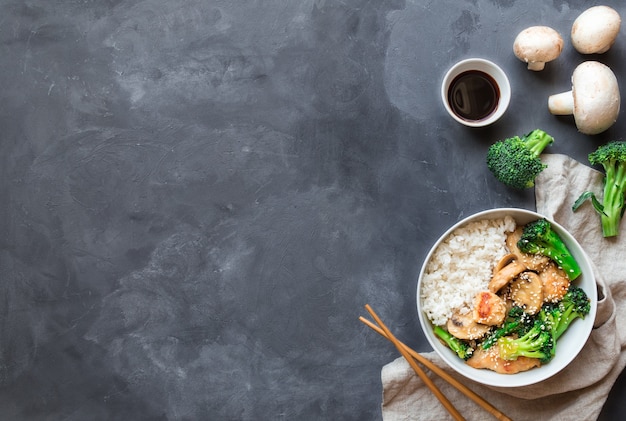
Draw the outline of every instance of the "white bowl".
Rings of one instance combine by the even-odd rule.
[[[460,374],[474,381],[487,385],[501,387],[519,387],[537,383],[547,379],[564,369],[578,354],[585,344],[592,330],[597,308],[597,292],[595,279],[590,261],[586,254],[574,237],[559,224],[544,216],[532,211],[515,208],[498,208],[477,213],[460,221],[447,230],[432,247],[427,256],[420,272],[417,287],[417,305],[419,320],[426,337],[433,349],[449,366]],[[527,371],[514,374],[502,374],[486,369],[478,369],[470,367],[446,346],[442,344],[433,331],[433,326],[422,309],[421,290],[425,269],[439,244],[456,229],[470,222],[486,219],[493,219],[502,218],[508,215],[512,216],[519,226],[540,218],[545,218],[551,223],[554,230],[561,237],[580,266],[582,274],[573,282],[584,290],[590,299],[591,305],[590,313],[583,319],[579,319],[573,322],[568,329],[559,339],[555,356],[550,362],[542,366]]]

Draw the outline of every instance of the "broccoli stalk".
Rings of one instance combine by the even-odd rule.
[[[589,162],[593,165],[601,165],[604,169],[605,173],[604,180],[604,193],[602,203],[598,200],[593,192],[587,191],[582,194],[576,201],[572,207],[575,212],[587,199],[591,199],[594,209],[600,214],[602,231],[604,237],[613,237],[618,235],[619,231],[619,226],[625,210],[626,178],[626,142],[622,141],[613,141],[601,146],[595,151],[588,155]]]
[[[440,326],[435,326],[433,330],[436,335],[458,356],[462,359],[465,360],[469,359],[473,353],[474,349],[466,342],[456,337],[451,334],[446,330]]]
[[[518,337],[514,336],[505,336],[498,339],[499,353],[501,358],[505,360],[514,360],[521,356],[531,358],[537,358],[543,363],[549,362],[552,358],[553,339],[551,334],[545,330],[542,322],[537,320],[532,328],[523,335]]]
[[[547,167],[539,158],[544,149],[554,142],[554,138],[541,129],[536,129],[521,137],[516,136],[499,141],[493,144],[488,150],[486,160],[489,169],[499,181],[510,187],[520,189],[530,188],[534,186],[536,176]]]
[[[552,228],[550,222],[543,218],[528,223],[524,226],[522,234],[517,244],[521,252],[532,254],[540,254],[549,257],[559,265],[564,271],[570,280],[576,279],[582,272],[578,263],[560,237]]]
[[[537,316],[537,320],[542,322],[546,330],[551,334],[553,343],[552,354],[554,356],[556,349],[557,341],[569,327],[573,321],[579,318],[584,319],[586,315],[590,313],[590,301],[584,290],[577,286],[571,285],[562,300],[557,303],[548,303],[543,306]]]
[[[568,291],[560,302],[555,307],[555,311],[552,313],[554,318],[554,326],[552,327],[553,337],[556,342],[561,336],[568,328],[573,321],[578,318],[584,319],[586,315],[590,313],[590,301],[584,290],[577,286],[570,285]]]
[[[554,356],[556,351],[557,339],[558,335],[557,330],[562,313],[560,303],[554,303],[550,302],[543,305],[540,311],[536,314],[537,320],[543,322],[546,331],[547,331],[551,334],[553,342],[552,352],[552,356]]]

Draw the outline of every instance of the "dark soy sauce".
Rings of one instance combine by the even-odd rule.
[[[498,86],[494,79],[489,75],[481,71],[475,70],[469,70],[458,75],[452,82],[448,91],[448,101],[454,113],[464,120],[473,121],[481,120],[487,117],[496,110],[500,95]]]

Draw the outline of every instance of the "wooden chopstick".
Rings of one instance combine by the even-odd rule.
[[[465,419],[454,406],[426,374],[421,367],[418,366],[416,362],[407,351],[389,330],[386,326],[369,305],[364,306],[385,334],[386,338],[392,342],[407,361],[415,372],[442,404],[455,420],[460,421],[465,421]]]
[[[512,421],[511,419],[469,388],[461,383],[442,369],[420,354],[403,343],[399,341],[398,342],[407,353],[434,373],[438,375],[447,382],[491,414],[497,419],[503,421]],[[389,339],[383,329],[361,316],[359,320],[376,332],[385,338]]]

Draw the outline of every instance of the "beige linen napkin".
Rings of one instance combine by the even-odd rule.
[[[602,196],[602,173],[563,155],[545,153],[541,159],[549,166],[537,177],[535,190],[537,211],[553,219],[568,229],[580,243],[595,265],[599,299],[597,316],[590,338],[577,358],[565,369],[552,378],[539,384],[513,389],[487,387],[468,380],[452,371],[432,352],[423,354],[464,383],[514,420],[554,419],[559,420],[593,420],[597,418],[614,382],[626,364],[626,330],[616,328],[626,323],[626,223],[622,224],[622,235],[612,239],[603,239],[599,218],[588,202],[574,214],[570,207],[583,191],[592,190]],[[382,414],[385,421],[408,420],[445,420],[451,418],[444,408],[415,374],[403,358],[399,358],[383,367],[381,375],[383,390]],[[466,419],[483,421],[492,418],[487,412],[435,375],[430,376]]]

